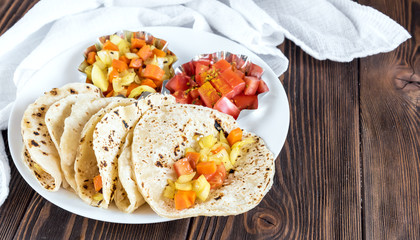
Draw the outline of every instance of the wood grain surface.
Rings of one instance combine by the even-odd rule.
[[[272,189],[258,206],[245,214],[226,217],[199,217],[154,224],[136,225],[107,223],[86,218],[72,214],[52,204],[33,191],[20,175],[14,166],[9,153],[9,160],[12,171],[9,197],[0,208],[0,239],[313,239],[420,239],[420,71],[420,0],[395,1],[391,0],[360,0],[361,4],[372,6],[390,17],[403,26],[412,34],[412,38],[390,53],[379,54],[345,63],[315,60],[290,41],[279,46],[290,61],[289,69],[280,79],[286,91],[290,106],[290,127],[286,142],[276,162],[276,173]],[[24,15],[37,1],[23,0],[19,1],[1,0],[0,5],[0,34],[2,34]],[[7,132],[2,130],[3,138],[7,139]]]

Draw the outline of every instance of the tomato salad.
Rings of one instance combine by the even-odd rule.
[[[86,82],[91,83],[100,88],[106,97],[110,97],[119,95],[136,98],[144,91],[151,92],[160,92],[163,80],[171,78],[174,74],[172,64],[178,59],[171,51],[167,49],[167,41],[156,38],[149,34],[144,32],[134,32],[124,31],[124,32],[98,38],[100,42],[88,48],[85,52],[85,60],[79,67],[79,71],[86,73]]]
[[[263,71],[261,67],[251,62],[244,56],[222,52],[210,54],[204,55],[195,60],[183,64],[180,68],[180,72],[167,82],[166,87],[177,100],[180,103],[201,105],[209,107],[237,118],[241,110],[246,109],[258,109],[258,94],[270,91],[266,84],[261,78]]]

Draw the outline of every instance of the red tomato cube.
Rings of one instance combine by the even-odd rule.
[[[265,82],[262,80],[261,80],[258,88],[257,93],[258,94],[266,92],[270,91],[269,90],[269,89]]]
[[[189,162],[187,158],[182,158],[175,162],[174,165],[173,165],[178,177],[182,175],[187,175],[193,173],[194,171]]]
[[[192,99],[195,99],[199,97],[199,95],[198,88],[193,88],[195,89],[191,89],[189,93]]]
[[[253,63],[251,63],[247,72],[248,72],[248,76],[253,76],[258,78],[262,78],[261,77],[263,73],[263,69],[259,66]]]
[[[244,78],[246,85],[244,90],[244,94],[247,95],[255,95],[259,87],[261,79],[260,81],[258,78],[251,76],[245,76]]]
[[[243,79],[245,77],[245,73],[240,70],[236,69],[235,68],[234,72]]]
[[[189,77],[184,74],[177,74],[171,79],[167,82],[166,87],[167,89],[171,91],[171,93],[178,91],[183,91],[188,89],[189,87],[190,77]]]
[[[235,95],[235,93],[233,89],[226,81],[221,78],[216,78],[211,81],[210,81],[213,87],[220,93],[221,93],[221,96],[224,96],[230,99]]]
[[[220,72],[224,72],[223,71],[232,67],[230,63],[224,59],[222,59],[217,62],[213,64],[213,66],[214,68],[219,70]]]
[[[235,96],[232,100],[233,102],[240,110],[245,109],[257,109],[258,107],[258,99],[257,95],[241,95],[243,94]]]
[[[195,74],[195,80],[198,84],[200,86],[204,84],[206,75],[208,74],[204,73],[209,69],[209,66],[201,63],[196,63]]]
[[[184,72],[187,76],[191,76],[195,75],[195,67],[193,63],[193,62],[189,61],[191,62],[189,62],[182,64],[182,67]]]
[[[245,83],[240,76],[231,70],[229,69],[226,70],[220,74],[220,77],[226,81],[233,89],[234,91],[234,95],[237,95],[243,91],[245,87]]]
[[[214,88],[209,82],[205,82],[203,85],[198,88],[198,91],[201,99],[207,107],[212,108],[213,108],[214,104],[220,99],[220,97],[216,90]]]
[[[234,104],[227,98],[225,97],[223,97],[219,99],[214,106],[214,110],[215,109],[219,111],[230,115],[236,119],[239,115],[240,111],[238,107]]]
[[[175,91],[175,92],[171,94],[176,98],[177,103],[188,104],[192,103],[192,99],[190,95],[184,91]]]

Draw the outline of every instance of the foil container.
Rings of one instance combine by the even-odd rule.
[[[155,37],[151,34],[143,31],[133,32],[126,30],[122,30],[114,33],[114,34],[102,36],[98,38],[96,43],[90,46],[85,50],[83,54],[85,60],[79,65],[78,70],[83,73],[84,73],[85,68],[90,65],[86,62],[89,52],[95,51],[95,52],[99,51],[103,48],[103,44],[108,40],[109,40],[111,35],[117,35],[123,39],[128,40],[126,41],[131,42],[131,38],[134,36],[137,38],[145,40],[147,44],[152,45],[159,49],[163,51],[168,55],[175,56],[175,54],[171,52],[168,48],[168,44],[165,40]]]
[[[239,54],[232,53],[227,51],[221,51],[212,53],[204,54],[200,54],[193,57],[190,61],[190,62],[202,60],[210,60],[212,65],[213,64],[219,60],[224,59],[230,63],[232,63],[239,69],[245,73],[247,73],[250,68],[255,64],[251,62],[251,61],[247,55]],[[184,66],[183,65],[188,63],[188,62],[181,65],[175,69],[175,75],[177,74],[186,73]],[[164,93],[170,94],[170,92],[166,87],[166,83],[169,81],[164,81],[163,83],[161,92]]]

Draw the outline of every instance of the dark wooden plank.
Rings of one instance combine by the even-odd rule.
[[[10,160],[9,163],[11,167],[11,171],[10,192],[8,197],[0,208],[0,239],[11,239],[14,235],[20,224],[22,218],[26,211],[31,199],[34,194],[34,190],[25,182],[18,172],[11,159],[10,153],[8,150],[7,141],[6,143],[6,152]],[[2,131],[3,139],[7,139],[6,131]]]
[[[14,25],[24,14],[36,4],[39,0],[33,0],[35,1],[28,0],[20,1],[6,0],[2,0],[0,6],[0,35],[2,35],[8,29]]]
[[[276,162],[276,173],[274,185],[270,192],[256,208],[243,215],[226,218],[196,218],[192,221],[189,239],[211,237],[225,239],[236,235],[238,239],[305,239],[309,238],[324,239],[358,239],[362,238],[361,211],[359,133],[358,80],[358,60],[348,63],[335,63],[328,61],[317,61],[304,53],[290,41],[286,41],[284,48],[285,54],[290,60],[289,70],[285,73],[283,82],[291,105],[291,124],[285,146]]]
[[[373,1],[363,0],[362,4],[370,5],[389,16],[405,27],[412,34],[412,38],[390,53],[372,56],[361,60],[361,89],[360,93],[363,164],[364,194],[364,211],[366,230],[366,239],[420,239],[420,167],[420,60],[420,1]]]

